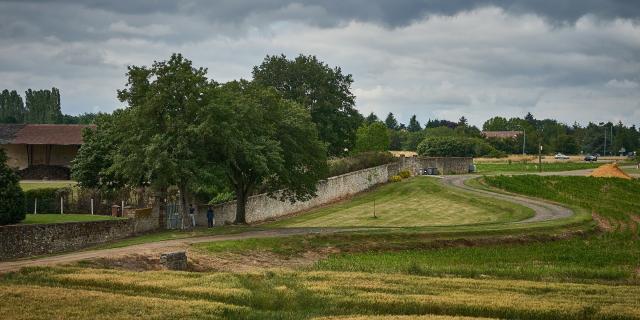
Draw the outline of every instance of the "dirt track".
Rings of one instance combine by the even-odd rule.
[[[41,266],[71,263],[87,259],[124,256],[132,254],[153,255],[174,250],[183,250],[195,243],[256,238],[266,238],[310,234],[344,232],[362,230],[367,228],[351,229],[321,228],[284,228],[261,231],[250,231],[238,234],[209,236],[161,241],[111,249],[94,250],[75,252],[47,257],[6,262],[0,262],[0,273],[16,271],[23,267],[32,266]],[[463,182],[479,175],[461,175],[459,176],[447,176],[443,178],[443,183],[453,188],[457,188],[467,192],[474,193],[486,197],[499,199],[519,204],[533,209],[535,213],[533,217],[515,223],[526,223],[564,218],[574,214],[571,210],[558,205],[526,197],[496,193],[490,191],[475,189],[465,185]],[[578,170],[565,172],[541,173],[545,175],[587,175],[592,170]]]

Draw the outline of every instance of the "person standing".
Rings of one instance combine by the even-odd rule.
[[[195,216],[195,207],[194,209],[193,204],[190,204],[189,207],[189,215],[192,223],[192,227],[196,228],[195,227],[196,225]]]
[[[213,210],[211,206],[208,206],[207,214],[208,227],[211,228],[214,226],[214,214]]]

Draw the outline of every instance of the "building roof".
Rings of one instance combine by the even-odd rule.
[[[82,132],[85,127],[96,127],[92,125],[73,125],[51,124],[0,124],[0,144],[18,144],[41,145],[79,145],[83,144]]]
[[[483,131],[482,134],[487,138],[516,138],[517,136],[522,134],[522,131]]]

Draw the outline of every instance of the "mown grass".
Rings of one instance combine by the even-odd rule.
[[[436,276],[485,277],[583,282],[588,281],[606,281],[640,283],[640,241],[638,237],[640,206],[640,181],[609,178],[519,175],[521,176],[492,176],[483,178],[485,185],[513,192],[563,203],[573,207],[581,207],[596,215],[607,230],[602,234],[553,242],[460,248],[447,248],[427,251],[414,249],[403,252],[371,252],[337,255],[318,263],[314,268],[321,270],[416,274]]]
[[[99,221],[119,219],[114,217],[101,215],[79,214],[27,214],[24,220],[19,223],[24,224],[48,224],[55,223],[76,222]]]
[[[63,188],[75,186],[78,183],[74,181],[38,181],[24,180],[20,181],[20,185],[23,191],[34,190],[32,189],[54,188]]]
[[[621,285],[581,284],[513,280],[444,278],[391,274],[317,271],[309,272],[208,273],[172,272],[133,272],[71,268],[30,268],[3,277],[0,281],[0,307],[3,311],[3,319],[95,318],[99,319],[116,318],[163,319],[190,318],[217,319],[304,319],[333,316],[347,318],[356,316],[439,315],[523,319],[640,319],[639,304],[640,286]]]
[[[512,162],[511,164],[507,163],[481,163],[475,163],[477,172],[485,174],[488,173],[515,172],[539,172],[539,167],[538,163]],[[555,162],[551,163],[542,163],[542,172],[553,172],[577,170],[590,169],[596,168],[602,165],[604,163],[578,162]]]
[[[533,211],[525,207],[504,201],[479,197],[465,193],[461,193],[443,186],[439,180],[426,177],[415,177],[401,182],[387,184],[377,188],[372,191],[358,195],[349,200],[314,210],[298,216],[270,224],[269,227],[412,227],[490,224],[523,220],[534,215]]]

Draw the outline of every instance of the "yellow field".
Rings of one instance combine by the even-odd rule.
[[[10,276],[0,282],[0,307],[4,319],[111,319],[115,318],[160,319],[197,318],[201,319],[242,318],[268,319],[272,318],[295,319],[338,316],[342,319],[364,319],[363,315],[435,315],[535,319],[621,318],[640,319],[640,287],[624,285],[584,284],[487,279],[438,278],[393,274],[376,274],[341,272],[301,272],[273,271],[252,273],[130,272],[93,269],[67,268],[63,269],[34,269]],[[426,317],[422,319],[450,319]],[[381,319],[397,319],[383,316]]]

